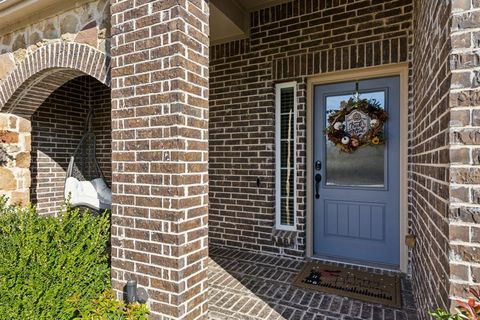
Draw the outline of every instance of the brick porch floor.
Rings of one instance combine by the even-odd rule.
[[[247,253],[230,249],[216,248],[210,248],[209,283],[210,287],[209,300],[210,319],[269,319],[312,319],[331,320],[335,319],[352,320],[388,320],[417,320],[410,284],[407,280],[402,279],[402,289],[403,309],[400,310],[332,295],[299,288],[290,285],[295,275],[301,268],[303,263],[296,260],[267,255]]]

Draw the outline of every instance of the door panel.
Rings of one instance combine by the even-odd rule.
[[[361,81],[358,82],[359,98],[376,99],[388,113],[389,118],[384,127],[387,142],[383,145],[363,147],[349,154],[341,151],[325,138],[323,131],[327,123],[327,111],[338,109],[341,101],[347,100],[356,94],[356,82],[349,82],[316,86],[315,91],[314,126],[314,163],[320,161],[321,165],[313,169],[314,175],[320,175],[321,179],[314,187],[319,189],[319,198],[314,198],[314,255],[321,257],[332,258],[398,267],[400,250],[399,235],[400,231],[399,220],[399,176],[400,116],[399,77],[388,77]]]
[[[384,241],[385,207],[374,203],[358,203],[342,201],[337,201],[325,200],[325,235],[332,236],[341,236],[355,239],[359,238]]]

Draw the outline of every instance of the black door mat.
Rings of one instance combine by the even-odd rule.
[[[377,304],[381,304],[398,308],[401,308],[401,285],[400,276],[376,274],[364,271],[329,265],[313,262],[308,262],[302,269],[294,281],[293,284],[299,287],[348,297]]]

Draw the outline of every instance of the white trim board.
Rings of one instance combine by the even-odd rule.
[[[297,98],[297,82],[287,82],[285,83],[278,83],[275,87],[275,163],[275,229],[280,230],[295,231],[297,226],[297,160],[297,107],[298,103]],[[280,120],[281,112],[281,89],[293,88],[294,94],[294,111],[293,113],[294,117],[293,121],[294,125],[293,129],[294,131],[294,165],[293,163],[294,171],[294,176],[293,180],[294,184],[293,196],[293,204],[294,222],[293,226],[286,226],[281,224],[281,189],[277,187],[281,185],[281,118]]]

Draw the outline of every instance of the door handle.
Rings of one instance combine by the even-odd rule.
[[[320,196],[319,191],[320,183],[322,178],[320,174],[318,172],[315,176],[315,188],[316,192],[315,197],[317,199],[319,199]]]

